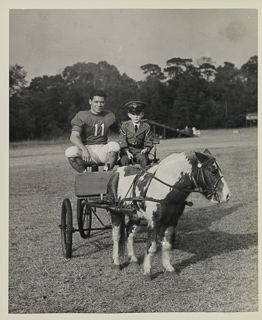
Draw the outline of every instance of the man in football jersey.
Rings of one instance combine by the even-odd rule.
[[[114,114],[110,111],[104,109],[106,102],[106,93],[101,90],[94,90],[90,93],[89,102],[91,107],[90,110],[82,111],[78,112],[71,122],[72,128],[70,140],[73,145],[66,150],[65,154],[71,165],[77,172],[81,173],[85,171],[87,165],[97,164],[100,165],[104,164],[104,171],[112,170],[117,161],[120,148],[119,144],[114,141],[107,142],[107,138],[109,129],[116,133],[119,133],[120,126],[119,126]]]

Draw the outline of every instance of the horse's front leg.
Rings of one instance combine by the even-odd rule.
[[[170,261],[171,259],[171,251],[173,246],[175,234],[175,227],[171,226],[167,228],[166,229],[161,243],[162,245],[162,263],[165,270],[165,271],[174,273],[175,271],[174,267],[172,266]]]
[[[143,274],[146,279],[151,280],[151,268],[152,258],[156,252],[157,251],[156,234],[154,230],[150,227],[148,227],[148,236],[147,251],[145,255],[144,264],[144,272]]]

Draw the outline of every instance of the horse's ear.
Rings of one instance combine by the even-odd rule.
[[[197,158],[200,162],[201,163],[205,163],[209,158],[204,154],[199,152],[195,152],[195,154]]]
[[[204,152],[204,154],[207,154],[212,155],[210,151],[207,149],[205,149]]]

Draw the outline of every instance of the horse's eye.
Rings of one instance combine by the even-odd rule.
[[[211,171],[211,174],[214,175],[218,174],[218,169],[217,168],[213,168]]]

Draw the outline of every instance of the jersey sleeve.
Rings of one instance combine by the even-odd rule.
[[[71,122],[72,130],[72,131],[76,131],[80,133],[82,133],[83,128],[84,124],[84,122],[81,118],[80,112],[79,114],[78,112],[74,118],[73,118]]]
[[[111,124],[110,129],[112,131],[115,133],[120,133],[120,129],[121,127],[115,117],[114,115],[114,122]]]

